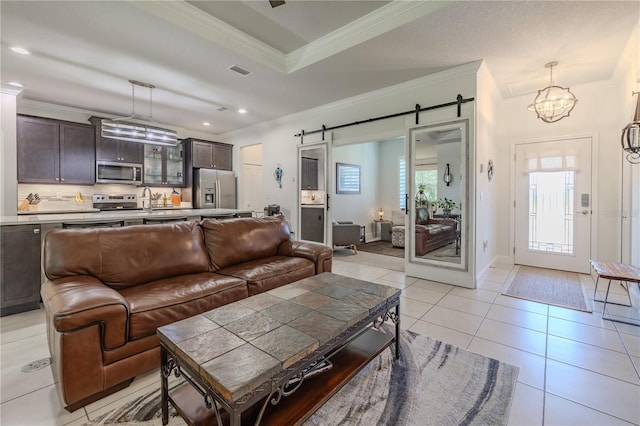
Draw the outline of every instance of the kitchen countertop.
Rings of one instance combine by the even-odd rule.
[[[166,209],[155,209],[151,212],[140,210],[127,210],[92,212],[85,212],[50,214],[34,214],[0,217],[0,224],[5,225],[36,224],[50,223],[73,222],[77,223],[108,220],[119,220],[142,219],[146,217],[181,216],[185,216],[230,215],[236,213],[252,213],[251,211],[235,209],[201,209],[179,208],[168,208]]]

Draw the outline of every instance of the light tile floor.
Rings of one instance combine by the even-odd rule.
[[[555,307],[501,295],[514,268],[509,265],[497,265],[489,270],[476,289],[472,290],[405,276],[402,259],[362,252],[352,255],[336,251],[333,272],[404,289],[401,299],[401,323],[402,327],[514,365],[520,369],[509,421],[509,425],[640,425],[640,328],[601,320],[602,303],[595,303],[593,314]],[[28,362],[48,356],[44,314],[42,310],[0,318],[0,425],[80,425],[126,402],[159,386],[159,372],[154,371],[137,378],[130,387],[70,414],[62,409],[49,368],[30,373],[21,373],[20,368]],[[595,287],[590,277],[585,275],[583,279],[592,295]],[[617,298],[624,300],[623,290],[612,286]],[[615,307],[615,314],[624,315],[629,312]]]

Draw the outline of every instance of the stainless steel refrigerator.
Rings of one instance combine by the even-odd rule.
[[[236,180],[235,173],[231,171],[227,171],[207,169],[194,169],[193,196],[194,208],[221,208],[236,209]]]

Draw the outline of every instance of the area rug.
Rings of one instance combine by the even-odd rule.
[[[359,425],[507,425],[519,368],[409,331],[401,331],[401,358],[395,362],[391,348],[387,349],[367,366],[305,422],[304,426]],[[88,424],[160,425],[160,393],[158,389],[104,415]],[[170,425],[184,425],[183,420],[171,409]]]
[[[518,265],[514,269],[511,276],[511,281],[508,288],[503,294],[508,296],[586,312],[592,312],[591,304],[586,289],[577,273]]]
[[[373,253],[395,257],[404,258],[405,255],[404,248],[400,248],[394,247],[390,241],[386,241],[378,240],[380,241],[375,241],[364,244],[361,244],[357,246],[358,251],[368,252]]]

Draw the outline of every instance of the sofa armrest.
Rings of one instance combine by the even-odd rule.
[[[103,350],[112,349],[124,345],[127,340],[129,309],[126,299],[115,290],[105,285],[96,278],[89,276],[70,276],[44,282],[41,289],[42,300],[48,317],[55,330],[61,333],[71,332],[98,324],[101,328]]]
[[[333,224],[332,228],[333,234],[333,245],[358,245],[361,240],[361,226],[357,224],[347,223],[341,223],[337,224]]]
[[[321,244],[306,242],[295,241],[289,240],[280,245],[278,251],[278,255],[306,258],[314,262],[316,269],[316,274],[319,274],[323,272],[331,272],[333,251],[330,247]]]

